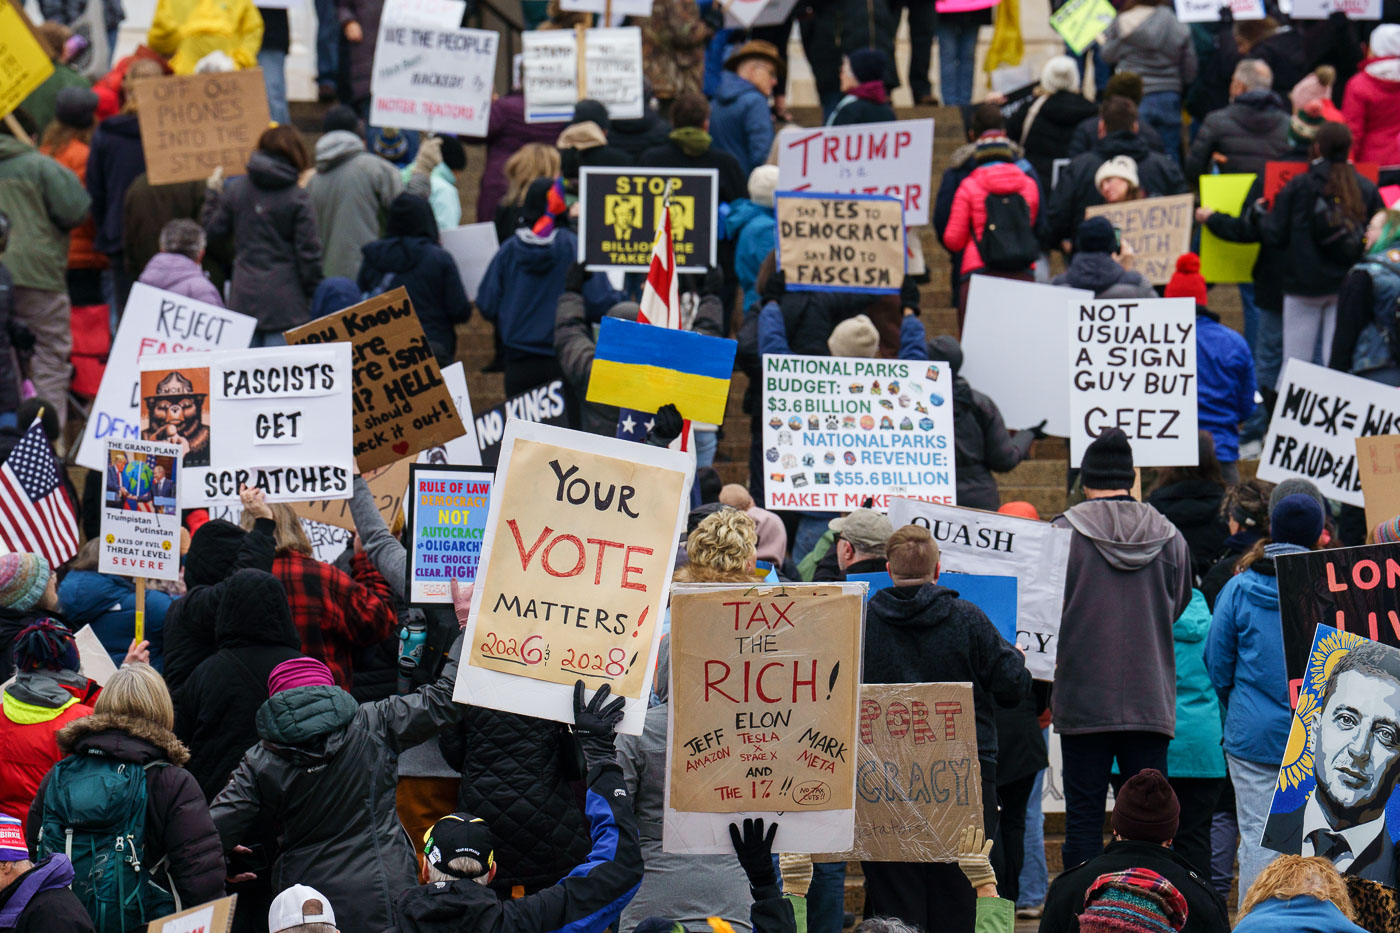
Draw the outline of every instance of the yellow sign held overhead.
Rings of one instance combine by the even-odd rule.
[[[53,73],[54,67],[44,46],[37,37],[26,14],[14,0],[0,1],[0,114],[8,116],[41,84]]]

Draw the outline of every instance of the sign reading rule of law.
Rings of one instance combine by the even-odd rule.
[[[648,271],[656,232],[660,225],[668,181],[671,186],[671,224],[676,263],[679,271],[702,273],[716,263],[718,169],[679,171],[638,169],[582,168],[580,174],[579,260],[595,271]]]

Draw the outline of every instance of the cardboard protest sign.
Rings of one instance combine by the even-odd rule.
[[[348,342],[354,346],[354,454],[361,471],[382,466],[463,434],[465,429],[443,380],[432,349],[414,311],[406,290],[401,287],[286,332],[289,345],[312,345]]]
[[[714,424],[723,423],[737,346],[736,340],[634,322],[606,316],[601,320],[586,398],[590,402],[653,412],[668,403],[675,404],[684,418]]]
[[[1183,253],[1190,251],[1190,240],[1194,215],[1194,196],[1189,194],[1152,198],[1089,206],[1085,211],[1085,219],[1100,216],[1106,217],[1120,230],[1122,241],[1134,251],[1133,267],[1153,285],[1167,284],[1174,272],[1177,258]]]
[[[1294,358],[1285,361],[1276,404],[1264,444],[1258,469],[1258,478],[1275,483],[1294,475],[1313,481],[1325,497],[1360,507],[1364,506],[1356,453],[1355,438],[1400,433],[1400,396],[1392,387]]]
[[[499,243],[495,224],[489,221],[446,229],[440,232],[440,244],[452,257],[457,267],[467,297],[474,301],[486,270],[499,248]]]
[[[261,487],[270,502],[346,498],[351,495],[351,414],[352,396],[350,348],[348,344],[319,347],[278,347],[147,356],[141,360],[141,439],[177,443],[184,459],[179,491],[182,508],[198,508],[237,500],[241,485]]]
[[[904,280],[906,256],[901,206],[897,199],[881,195],[854,195],[836,196],[805,193],[781,192],[776,196],[778,268],[785,272],[787,289],[874,294],[892,294],[898,292]]]
[[[1365,503],[1366,523],[1368,531],[1374,530],[1377,525],[1400,515],[1400,433],[1376,437],[1359,437],[1355,439],[1359,475]]]
[[[127,576],[177,580],[180,575],[180,516],[178,495],[180,448],[174,444],[111,438],[106,441],[108,453],[104,477],[104,496],[100,528],[99,572]]]
[[[876,510],[886,510],[893,496],[901,496],[953,504],[956,494],[951,372],[946,363],[937,362],[775,355],[763,356],[763,444],[768,473],[765,484],[767,508],[777,510],[852,510],[870,496]]]
[[[1218,238],[1207,226],[1201,225],[1200,273],[1209,283],[1247,283],[1253,281],[1253,270],[1260,248],[1259,243],[1235,243]],[[1239,216],[1243,209],[1246,197],[1257,176],[1253,174],[1228,174],[1224,175],[1201,175],[1200,182],[1202,205],[1231,216]]]
[[[231,930],[237,895],[231,895],[217,900],[151,921],[146,928],[146,933],[227,933]]]
[[[260,68],[222,73],[207,73],[161,77],[135,82],[134,92],[141,117],[140,132],[148,180],[152,186],[206,179],[220,166],[226,176],[245,174],[246,163],[270,120],[263,77]]]
[[[43,45],[39,40],[21,4],[13,0],[3,0],[0,4],[0,61],[5,64],[0,70],[0,115],[8,115],[18,107],[32,91],[54,73],[54,66]]]
[[[724,8],[726,27],[749,29],[756,27],[781,25],[787,18],[796,4],[796,0],[731,0]]]
[[[1050,16],[1050,25],[1058,33],[1073,54],[1081,55],[1113,21],[1118,13],[1110,0],[1069,0]]]
[[[676,265],[679,271],[703,273],[717,263],[718,169],[678,171],[648,169],[581,168],[580,173],[580,200],[578,258],[591,271],[648,271],[656,232],[661,223],[667,185],[671,186],[670,214]]]
[[[463,364],[459,361],[441,369],[442,376],[464,429],[463,435],[420,452],[416,462],[427,464],[480,466],[481,462],[481,450],[476,433],[476,421],[473,415]]]
[[[450,581],[472,582],[476,577],[486,522],[493,475],[460,467],[437,467],[415,464],[410,467],[410,484],[406,504],[406,527],[410,530],[411,540],[406,566],[408,605],[452,604]]]
[[[683,453],[516,420],[507,425],[490,501],[487,528],[465,636],[465,651],[453,699],[461,702],[571,723],[573,688],[578,679],[594,690],[606,683],[628,702],[620,732],[639,735],[646,710],[665,601],[681,528],[688,508],[692,463]]]
[[[983,816],[972,690],[969,683],[924,683],[916,684],[863,684],[861,688],[857,752],[856,815],[853,849],[817,860],[955,862],[961,832],[967,825],[980,824]]]
[[[1329,858],[1342,873],[1396,887],[1394,849],[1399,833],[1392,830],[1386,814],[1399,806],[1400,756],[1396,752],[1400,722],[1400,650],[1321,624],[1313,640],[1262,838],[1263,847],[1280,852]]]
[[[1059,387],[1070,386],[1069,356],[1047,350],[1065,346],[1071,334],[1076,302],[1094,301],[1094,292],[979,275],[971,278],[962,342],[964,361],[960,374],[995,401],[1009,427],[1021,428],[1044,422],[1046,433],[1066,437],[1070,434],[1069,398]]]
[[[408,486],[411,460],[405,459],[384,467],[361,473],[388,528],[395,528],[402,514],[403,502]],[[349,533],[354,532],[355,525],[349,499],[291,502],[291,507],[303,520],[336,528]]]
[[[715,852],[728,822],[763,813],[784,813],[775,845],[786,851],[825,851],[850,844],[854,816],[858,693],[865,603],[858,585],[849,584],[784,586],[680,585],[672,590],[667,770],[663,847],[669,852]]]
[[[583,32],[583,50],[578,49],[577,32],[562,30],[531,30],[522,34],[522,78],[527,122],[562,122],[571,119],[574,104],[585,97],[605,104],[612,119],[639,119],[643,114],[640,28],[634,27],[589,29]]]
[[[1381,20],[1383,16],[1383,0],[1294,0],[1291,18],[1305,20],[1326,19],[1334,12],[1343,12],[1351,20]]]
[[[1276,194],[1295,177],[1306,173],[1310,164],[1305,161],[1277,161],[1266,163],[1263,196],[1267,205],[1271,207]],[[1351,163],[1356,172],[1374,183],[1378,183],[1379,167],[1378,163]]]
[[[933,158],[934,120],[920,119],[858,125],[812,128],[787,128],[778,135],[779,188],[783,190],[887,195],[898,198],[903,204],[905,226],[929,224],[930,200],[930,166]]]
[[[480,448],[480,464],[492,469],[497,465],[506,427],[512,420],[521,420],[567,428],[567,420],[562,380],[554,380],[506,400],[502,405],[483,412],[475,418],[477,438]]]
[[[1072,374],[1070,384],[1070,463],[1078,466],[1088,446],[1108,427],[1121,427],[1132,444],[1134,466],[1195,466],[1198,458],[1197,415],[1196,306],[1190,298],[1138,300],[1070,302],[1075,321],[1067,346]]]
[[[257,319],[136,282],[132,288],[120,320],[103,377],[85,425],[80,447],[74,461],[79,465],[96,471],[106,468],[106,439],[137,439],[140,434],[140,359],[150,355],[248,347],[256,330]]]
[[[490,112],[499,35],[493,31],[446,26],[434,27],[389,17],[390,6],[381,19],[371,75],[371,122],[380,125],[481,137],[486,135]]]
[[[1024,651],[1026,666],[1036,680],[1053,679],[1072,531],[1044,522],[977,510],[897,498],[890,503],[889,518],[895,529],[910,524],[925,526],[939,546],[943,570],[967,574],[1013,576],[1017,579],[1015,636],[1010,639]]]
[[[1178,20],[1183,23],[1206,22],[1218,22],[1221,17],[1221,10],[1226,6],[1230,7],[1234,19],[1239,21],[1264,19],[1265,12],[1262,0],[1175,0],[1175,9]]]

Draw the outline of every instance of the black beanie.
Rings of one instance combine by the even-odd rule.
[[[190,546],[185,559],[185,582],[188,587],[218,583],[224,579],[232,568],[246,533],[240,526],[222,519],[213,519],[201,525],[191,538]]]
[[[928,341],[929,360],[941,360],[947,362],[955,377],[960,371],[964,357],[963,352],[957,339],[951,335],[939,335]]]
[[[465,170],[467,166],[467,157],[464,147],[455,136],[445,135],[442,138],[442,146],[441,151],[443,158],[443,163],[450,170],[454,172],[460,172]]]
[[[851,72],[858,81],[864,84],[882,79],[884,73],[885,57],[880,50],[872,48],[863,48],[851,52],[848,56]]]
[[[1112,830],[1125,840],[1161,843],[1174,839],[1179,828],[1180,808],[1178,798],[1164,775],[1158,770],[1149,768],[1141,771],[1126,781],[1117,794],[1111,820]]]
[[[439,231],[430,204],[423,198],[404,191],[394,198],[389,207],[386,219],[386,237],[418,236],[427,238],[436,243],[439,237]]]
[[[593,122],[606,134],[610,128],[610,118],[606,106],[598,101],[585,98],[576,103],[570,125],[585,122]]]
[[[336,104],[327,110],[323,118],[322,133],[328,133],[334,131],[348,131],[360,136],[361,122],[359,116],[351,107],[343,104]]]
[[[1108,218],[1100,216],[1084,220],[1077,232],[1075,240],[1075,251],[1085,253],[1098,253],[1113,254],[1119,250],[1118,237],[1112,223]]]
[[[1084,489],[1105,490],[1131,489],[1135,480],[1131,446],[1125,433],[1120,428],[1107,428],[1086,448],[1081,465],[1081,478]]]

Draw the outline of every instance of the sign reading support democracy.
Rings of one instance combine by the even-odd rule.
[[[341,499],[351,496],[351,431],[352,375],[349,343],[316,348],[284,347],[151,356],[141,359],[141,439],[178,444],[184,460],[179,504],[186,509],[236,501],[242,485],[261,487],[269,501]]]
[[[391,5],[385,8],[375,49],[371,82],[371,121],[376,125],[485,137],[489,120],[499,36],[495,31],[432,26],[390,17]]]
[[[898,294],[904,278],[906,263],[902,210],[898,199],[881,195],[833,195],[781,192],[775,196],[777,223],[777,265],[785,273],[787,289],[874,294]]]
[[[784,190],[888,195],[903,202],[905,226],[927,225],[930,217],[930,166],[933,156],[934,124],[933,118],[847,126],[785,129],[778,136],[779,187]]]
[[[256,330],[257,319],[138,283],[133,286],[118,326],[104,374],[84,429],[82,442],[74,462],[93,471],[106,468],[106,439],[137,439],[140,435],[141,401],[139,359],[150,355],[248,347]]]
[[[178,494],[180,448],[173,444],[111,438],[107,442],[107,462],[105,467],[98,571],[107,574],[178,581],[180,574],[180,515]]]
[[[1392,387],[1294,358],[1285,362],[1277,400],[1258,467],[1258,478],[1275,483],[1294,476],[1311,480],[1326,497],[1359,507],[1365,506],[1356,456],[1355,438],[1400,433],[1400,395]]]
[[[971,683],[923,683],[919,684],[865,684],[861,686],[858,738],[854,846],[850,851],[832,856],[833,860],[921,862],[955,861],[961,832],[967,825],[982,823],[981,781]]]
[[[784,355],[764,355],[763,435],[766,506],[776,510],[852,510],[871,497],[874,509],[885,510],[896,495],[953,505],[956,496],[952,373],[945,362],[885,360]]]
[[[778,586],[678,586],[673,590],[666,800],[663,845],[667,851],[706,852],[675,820],[689,814],[785,814],[775,845],[786,851],[826,851],[851,841],[856,768],[857,702],[865,602],[859,584]],[[826,812],[845,815],[814,848],[789,826],[787,817]]]
[[[1107,428],[1120,427],[1130,439],[1135,466],[1194,466],[1198,461],[1195,303],[1189,298],[1139,300],[1070,302],[1070,308],[1076,319],[1067,343],[1073,378],[1069,390],[1071,464],[1079,464],[1088,446]]]
[[[1053,679],[1072,531],[1046,523],[1002,514],[896,498],[889,506],[889,518],[895,529],[910,524],[924,526],[939,545],[943,571],[967,574],[1015,576],[1017,582],[1015,643],[1024,652],[1026,666],[1034,678],[1047,681]]]
[[[1085,218],[1105,216],[1121,231],[1122,240],[1134,253],[1134,268],[1152,284],[1163,285],[1170,281],[1178,257],[1189,250],[1194,212],[1194,194],[1174,195],[1090,206],[1085,209]]]
[[[664,197],[668,182],[671,186],[670,216],[676,264],[679,271],[703,273],[716,263],[718,169],[683,171],[644,169],[581,168],[578,259],[593,271],[648,271],[655,237],[665,206]]]
[[[465,430],[405,289],[401,287],[286,332],[289,345],[313,345],[348,341],[354,348],[354,454],[361,471],[390,463],[462,435]]]
[[[246,173],[246,162],[270,121],[263,75],[259,68],[223,73],[207,73],[161,77],[135,82],[134,92],[141,117],[139,126],[148,180],[152,186],[206,179],[220,166],[227,177]]]
[[[495,468],[499,458],[506,427],[513,419],[567,428],[567,420],[563,380],[554,380],[508,399],[501,405],[486,411],[475,418],[476,435],[480,448],[480,463],[489,468]]]
[[[580,679],[593,691],[606,683],[627,702],[620,732],[641,733],[678,539],[688,509],[692,464],[684,453],[517,420],[508,423],[490,500],[486,534],[465,635],[466,648],[453,698],[461,702],[572,723],[573,686]]]
[[[450,585],[453,580],[465,583],[475,581],[482,548],[493,475],[458,467],[435,467],[415,464],[410,467],[410,480],[405,523],[412,534],[406,569],[408,605],[419,606],[453,603]]]
[[[583,50],[578,49],[577,33],[565,30],[529,30],[522,35],[522,78],[527,122],[562,122],[571,119],[575,103],[584,98],[596,100],[605,105],[611,119],[641,119],[644,110],[641,57],[641,33],[638,27],[589,29],[583,32]],[[579,62],[580,53],[583,57],[582,68]],[[580,94],[580,78],[584,88]]]
[[[0,70],[0,115],[8,115],[54,72],[54,66],[43,45],[38,38],[21,4],[15,0],[3,0],[0,4],[0,61],[5,65]]]

